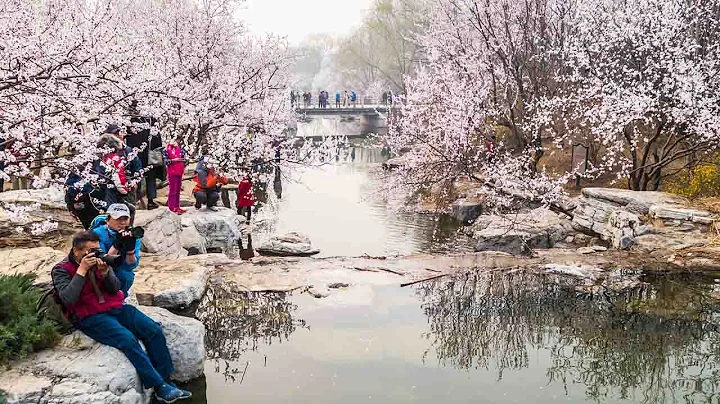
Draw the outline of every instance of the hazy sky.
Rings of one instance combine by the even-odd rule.
[[[287,36],[289,41],[293,44],[297,44],[309,35],[317,33],[325,33],[333,35],[344,35],[359,24],[363,16],[365,10],[369,8],[372,0],[246,0],[237,14],[243,19],[254,34],[263,35],[267,32]]]

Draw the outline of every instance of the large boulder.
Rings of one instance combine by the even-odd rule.
[[[455,219],[459,221],[465,225],[468,225],[472,223],[482,214],[483,206],[482,202],[474,202],[466,200],[457,200],[452,205],[452,215]]]
[[[47,247],[38,247],[36,248],[24,248],[0,250],[0,274],[7,275],[32,273],[36,275],[36,283],[47,283],[51,282],[51,270],[54,265],[60,262],[67,256],[66,252],[60,251]]]
[[[486,215],[480,216],[472,227],[473,237],[477,243],[475,247],[475,251],[501,251],[516,254],[527,254],[537,247],[541,249],[554,247],[556,243],[563,241],[572,231],[570,221],[545,208],[539,208],[526,213],[506,215]]]
[[[152,210],[138,210],[135,217],[134,225],[145,228],[145,235],[142,240],[142,247],[143,251],[159,255],[168,258],[176,258],[187,254],[183,249],[180,238],[182,227],[180,216],[172,212],[165,208],[159,208]]]
[[[272,237],[259,248],[257,250],[261,255],[270,256],[310,256],[318,254],[320,251],[312,247],[311,242],[307,236],[294,232],[286,234]]]
[[[688,208],[685,201],[681,198],[663,192],[645,191],[634,191],[618,189],[598,188],[584,188],[581,196],[578,200],[578,206],[573,212],[573,228],[587,234],[600,237],[609,242],[616,248],[626,249],[638,244],[637,238],[656,231],[653,227],[652,222],[673,227],[691,226],[691,230],[704,231],[717,217],[709,212],[702,210]],[[654,240],[658,237],[644,237],[644,240]],[[677,231],[688,231],[683,228]],[[650,223],[642,223],[649,220]]]
[[[219,249],[225,252],[232,251],[236,246],[239,239],[242,235],[241,230],[243,226],[240,219],[235,210],[222,207],[217,207],[215,211],[203,208],[199,210],[191,209],[181,216],[182,220],[182,231],[187,233],[182,236],[183,246],[190,246],[194,244],[200,246],[205,245],[204,249],[201,253],[210,249]],[[202,238],[196,242],[192,241],[198,235]]]
[[[183,308],[188,306],[192,303],[201,299],[206,290],[210,273],[213,268],[212,260],[215,255],[198,255],[169,260],[161,257],[142,257],[140,266],[136,270],[136,276],[133,289],[140,305],[155,306],[167,308]]]
[[[0,390],[6,391],[10,403],[102,403],[143,404],[152,402],[150,391],[144,390],[136,371],[121,351],[95,342],[77,330],[63,339],[57,347],[34,354],[22,361],[12,364],[10,370],[0,374]],[[162,325],[167,342],[176,371],[171,378],[178,381],[188,381],[203,374],[205,356],[204,339],[205,330],[203,324],[195,319],[177,316],[161,308],[143,307],[142,311]]]
[[[62,189],[52,188],[0,192],[0,248],[34,247],[43,246],[64,249],[68,244],[69,236],[82,229],[80,223],[70,215],[66,208]],[[51,228],[46,226],[52,224]]]

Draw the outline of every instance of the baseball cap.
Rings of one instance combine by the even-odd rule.
[[[118,203],[109,206],[107,210],[108,216],[114,219],[118,219],[122,217],[130,217],[130,211],[127,205]]]

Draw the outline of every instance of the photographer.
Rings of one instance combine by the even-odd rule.
[[[138,234],[139,228],[133,229],[129,228],[131,215],[130,210],[127,205],[121,203],[117,203],[109,206],[107,210],[107,216],[106,223],[91,230],[99,236],[101,250],[109,255],[120,255],[119,263],[115,268],[115,273],[121,284],[121,291],[128,297],[128,292],[133,283],[135,275],[134,270],[139,265],[141,242],[142,234]]]
[[[85,231],[73,236],[71,253],[52,269],[52,282],[67,317],[79,330],[98,342],[121,350],[136,369],[145,388],[154,388],[156,398],[161,402],[168,403],[191,397],[191,393],[177,388],[168,378],[175,371],[163,331],[160,325],[133,306],[123,304],[124,295],[120,290],[120,281],[110,266],[100,258],[103,254],[99,251],[100,239],[95,232]],[[143,341],[146,351],[140,346],[139,341]]]

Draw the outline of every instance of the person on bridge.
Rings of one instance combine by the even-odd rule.
[[[291,104],[291,108],[293,108],[294,110],[295,104],[295,94],[294,90],[291,90],[290,97]]]
[[[340,107],[340,93],[338,90],[335,95],[335,107],[338,108]]]
[[[347,90],[344,90],[343,99],[343,107],[348,106],[349,102],[349,95]]]
[[[356,106],[357,96],[356,92],[354,91],[352,91],[350,97],[351,102],[353,107],[355,107]]]

